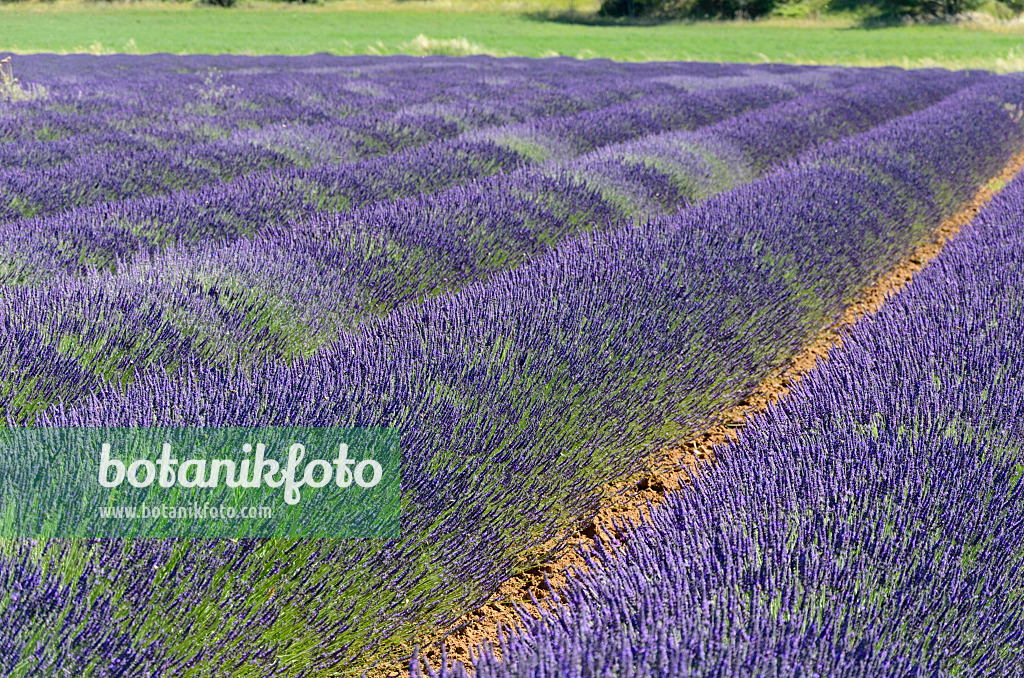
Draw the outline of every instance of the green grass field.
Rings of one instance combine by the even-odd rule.
[[[794,21],[670,24],[654,26],[603,26],[544,21],[526,15],[543,7],[527,4],[493,5],[420,2],[387,3],[371,0],[353,5],[347,0],[320,6],[255,5],[225,9],[188,5],[127,5],[100,3],[18,4],[0,6],[0,51],[31,52],[303,54],[324,51],[340,54],[477,54],[543,56],[604,57],[619,60],[682,60],[903,66],[910,67],[986,68],[1002,72],[1024,70],[1024,27],[987,29],[952,26],[918,26],[866,29],[836,21],[821,23]]]

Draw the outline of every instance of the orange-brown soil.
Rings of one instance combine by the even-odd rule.
[[[781,369],[763,381],[756,390],[718,418],[721,423],[701,432],[686,444],[662,450],[653,462],[649,474],[605,487],[601,511],[587,528],[572,536],[558,558],[508,579],[485,605],[467,614],[452,628],[421,639],[419,655],[436,668],[440,666],[440,644],[445,643],[448,662],[461,661],[471,670],[471,654],[485,639],[496,645],[500,628],[509,629],[517,624],[519,617],[513,604],[532,610],[531,597],[543,604],[551,600],[551,593],[565,586],[567,570],[586,567],[579,551],[587,551],[595,542],[617,536],[613,523],[638,522],[647,514],[649,505],[655,506],[662,502],[669,491],[680,488],[701,462],[713,460],[712,448],[738,435],[747,415],[759,412],[782,397],[833,348],[840,344],[843,331],[865,316],[875,313],[889,295],[900,292],[925,265],[937,256],[947,242],[972,220],[998,189],[1024,168],[1023,152],[1013,158],[1002,173],[978,191],[971,202],[937,228],[926,243],[915,248],[898,264],[855,297],[838,322],[820,331]],[[393,665],[372,671],[373,677],[408,675],[408,665]],[[553,544],[540,551],[547,552]]]

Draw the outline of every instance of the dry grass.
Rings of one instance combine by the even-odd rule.
[[[464,56],[484,54],[495,56],[502,56],[502,54],[494,50],[490,50],[463,37],[451,39],[434,39],[420,33],[417,37],[400,45],[397,53],[419,56],[437,55],[454,56]]]
[[[0,101],[12,102],[29,101],[46,97],[48,92],[45,87],[38,85],[24,85],[13,74],[12,58],[8,56],[0,61]]]
[[[861,55],[846,55],[841,58],[805,59],[794,57],[790,59],[782,59],[787,63],[810,65],[875,67],[886,66],[894,66],[906,69],[933,68],[941,68],[953,70],[972,69],[990,70],[999,73],[1024,72],[1024,47],[1020,48],[1011,48],[1004,56],[963,58],[947,57],[940,59],[927,57],[915,58],[904,57],[879,59]],[[764,62],[779,61],[778,56],[770,58],[766,55],[761,55]]]

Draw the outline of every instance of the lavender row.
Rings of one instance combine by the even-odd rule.
[[[167,160],[140,158],[137,149],[121,158],[116,151],[79,158],[74,165],[43,171],[11,172],[0,192],[8,191],[7,217],[66,209],[70,205],[84,205],[116,195],[120,186],[129,195],[152,193],[177,185],[198,186],[214,178],[229,178],[264,167],[283,167],[293,161],[336,160],[338,132],[351,125],[369,134],[384,125],[411,146],[458,131],[459,118],[454,121],[437,111],[411,116],[405,113],[369,120],[375,127],[367,130],[365,116],[314,126],[299,124],[282,129],[274,125],[243,131],[220,141],[198,143],[183,160],[176,160],[182,147],[156,153]],[[645,82],[622,78],[603,90],[599,100],[631,99],[603,109],[531,123],[531,130],[550,126],[554,135],[588,139],[582,148],[667,129],[692,128],[738,113],[789,98],[810,88],[835,91],[879,77],[870,71],[825,71],[791,77],[793,85],[780,78],[768,83],[731,79],[729,87],[707,88],[688,95],[655,80]],[[275,220],[280,213],[231,215],[238,204],[245,205],[266,194],[266,186],[278,183],[287,186],[298,178],[305,184],[312,182],[322,192],[343,191],[342,196],[318,196],[313,206],[327,199],[334,208],[356,203],[366,192],[352,191],[353,180],[358,188],[374,165],[362,164],[341,169],[322,166],[310,173],[283,172],[261,177],[234,190],[230,199],[219,205],[221,214],[235,216],[234,222]],[[887,73],[895,90],[910,79],[918,82],[916,89],[943,80],[948,90],[968,83],[968,74],[916,73],[910,78],[898,70]],[[524,130],[513,126],[499,140],[502,146],[519,155],[531,142],[523,136]],[[292,193],[280,197],[296,211],[312,208],[302,194]],[[217,200],[215,188],[213,194],[185,192],[177,200],[207,203]],[[395,151],[395,139],[376,139],[374,152]],[[129,203],[125,220],[144,219]],[[457,148],[464,141],[482,140],[471,132],[454,143]],[[149,136],[157,133],[152,126],[133,121]],[[96,221],[96,212],[87,210],[81,217]],[[448,147],[442,143],[435,151],[444,156]],[[99,209],[107,216],[111,207],[104,206]]]
[[[489,648],[474,663],[479,678],[506,676],[765,676],[782,674],[845,676],[940,675],[1005,676],[1024,672],[1024,609],[1020,605],[1024,575],[1024,393],[1019,376],[1024,368],[1024,176],[1020,176],[902,293],[892,298],[876,316],[858,325],[826,361],[805,378],[786,401],[752,420],[738,441],[716,452],[718,463],[702,469],[692,488],[679,490],[643,524],[630,529],[614,552],[600,549],[588,559],[589,572],[571,578],[558,608],[522,620],[523,628],[502,643],[500,662]],[[451,677],[469,675],[460,667],[429,675]]]
[[[471,134],[443,142],[460,130],[456,124],[432,115],[421,115],[405,122],[403,141],[410,147],[406,150],[382,142],[375,151],[388,157],[340,165],[322,164],[307,170],[289,169],[301,153],[313,156],[336,153],[336,143],[324,140],[323,129],[302,128],[285,133],[278,128],[247,132],[232,139],[155,153],[151,157],[105,153],[87,156],[45,171],[9,171],[0,188],[0,205],[6,203],[7,217],[46,213],[103,200],[155,193],[177,185],[190,189],[156,203],[134,200],[118,205],[104,205],[35,222],[13,224],[15,230],[56,227],[70,220],[91,223],[110,219],[111,211],[124,223],[166,219],[152,210],[184,210],[196,202],[213,207],[236,228],[300,216],[326,203],[333,209],[343,209],[370,201],[446,187],[503,168],[500,158],[526,159],[512,148],[474,139]],[[793,97],[793,90],[761,85],[692,94],[678,93],[653,97],[648,109],[662,112],[667,125],[693,126]],[[455,157],[468,148],[478,156],[476,173],[455,172],[437,178],[433,160],[420,166],[418,157],[436,158],[441,165],[458,161]],[[630,103],[598,110],[586,122],[602,119],[607,126],[615,127]],[[276,202],[288,210],[255,211],[250,206],[277,184]],[[224,191],[220,185],[194,191],[212,182],[254,172],[262,167],[279,171],[263,172]],[[302,144],[299,149],[274,144],[283,137]],[[580,115],[553,119],[563,127],[579,119]],[[643,128],[629,128],[631,134],[643,134]],[[327,126],[332,134],[344,124]],[[387,181],[380,181],[378,175],[384,170]],[[269,142],[270,149],[259,146]]]
[[[581,233],[612,230],[634,219],[673,211],[755,178],[762,168],[815,145],[861,131],[928,104],[978,78],[916,73],[916,81],[900,76],[829,97],[813,94],[739,116],[697,131],[663,135],[585,155],[568,167],[555,163],[482,180],[440,193],[369,205],[341,213],[317,212],[286,231],[261,234],[254,242],[225,247],[178,229],[175,241],[199,240],[198,248],[184,248],[190,256],[173,255],[174,262],[185,260],[206,271],[213,260],[245,261],[247,285],[261,290],[267,287],[252,274],[258,270],[282,269],[280,275],[303,279],[303,295],[286,295],[288,306],[309,319],[304,330],[324,337],[369,314],[382,314],[408,302],[481,279],[498,270],[512,268]],[[805,121],[780,148],[770,148],[777,124],[792,117],[797,108]],[[272,262],[281,250],[300,255],[287,262],[288,273]],[[640,195],[650,199],[642,210],[635,207]],[[611,188],[607,177],[616,171],[619,181]],[[736,129],[754,129],[756,133],[737,134]],[[280,299],[281,293],[268,290],[270,298]],[[244,258],[235,253],[236,246],[247,252]],[[337,309],[341,313],[324,313],[322,309]]]
[[[6,141],[101,134],[124,128],[156,138],[172,134],[166,141],[176,143],[193,139],[188,132],[229,131],[278,123],[316,124],[381,112],[395,113],[431,106],[470,110],[474,105],[507,122],[541,116],[563,115],[609,105],[648,91],[656,72],[643,77],[624,78],[630,70],[599,63],[526,68],[508,63],[474,60],[451,62],[431,60],[382,59],[370,64],[360,59],[329,57],[319,63],[290,58],[254,59],[232,66],[226,62],[166,56],[92,59],[71,58],[56,72],[32,68],[48,57],[14,57],[21,77],[48,86],[50,98],[21,104],[12,113],[4,112],[0,137]],[[667,64],[662,73],[687,72],[687,66]],[[84,63],[95,63],[98,72],[87,73]],[[134,87],[126,90],[123,77],[130,77]],[[660,85],[664,93],[678,88],[668,84]],[[167,119],[167,110],[175,111],[174,119]]]
[[[814,146],[870,129],[891,119],[928,106],[968,86],[984,83],[989,76],[972,73],[950,73],[939,71],[920,71],[911,73],[889,72],[872,73],[869,79],[839,90],[812,92],[792,100],[729,118],[699,130],[671,132],[607,146],[568,164],[568,171],[622,206],[628,212],[641,218],[671,211],[762,174]]]
[[[111,197],[109,189],[84,196],[74,193],[99,181],[122,188],[114,199],[143,194],[171,174],[166,188],[174,188],[182,170],[174,165],[212,165],[221,179],[266,166],[287,166],[290,153],[286,143],[297,135],[309,144],[329,147],[321,150],[358,158],[457,134],[462,120],[502,118],[493,104],[473,105],[469,91],[455,106],[437,99],[448,98],[443,87],[456,85],[450,77],[424,78],[423,68],[392,69],[371,80],[343,68],[345,61],[337,59],[327,78],[322,68],[311,72],[293,71],[282,80],[282,72],[265,68],[224,75],[222,71],[166,73],[148,77],[137,61],[129,69],[136,91],[125,93],[118,78],[85,78],[73,96],[65,83],[49,99],[24,106],[10,120],[0,138],[13,143],[0,143],[0,162],[19,171],[4,171],[0,185],[7,185],[6,198],[19,198],[21,213],[48,212]],[[513,87],[505,99],[507,110],[553,96],[526,83],[526,87]],[[208,147],[215,140],[234,163],[210,163]],[[598,98],[616,100],[614,87]],[[78,166],[52,166],[74,158]],[[477,94],[493,99],[485,85]],[[139,173],[150,182],[137,186]],[[560,91],[562,100],[575,99]],[[176,111],[171,120],[165,112]]]
[[[124,390],[110,385],[87,397],[77,395],[41,414],[38,425],[274,425],[395,425],[403,430],[403,489],[409,501],[402,538],[383,545],[311,543],[248,545],[233,568],[236,583],[212,577],[237,545],[187,545],[190,567],[211,569],[173,587],[175,606],[126,603],[146,633],[135,636],[136,665],[158,674],[174,662],[193,663],[196,676],[207,666],[259,665],[260,675],[306,675],[366,663],[373,655],[393,653],[417,630],[448,622],[481,601],[521,565],[518,558],[594,512],[602,483],[642,466],[646,444],[671,438],[735,400],[787,357],[806,336],[835,317],[847,298],[953,208],[948,196],[966,196],[1021,147],[1023,126],[1006,108],[1024,106],[1024,80],[1002,78],[956,95],[936,106],[837,145],[825,161],[818,157],[669,217],[566,243],[524,267],[365,323],[313,358],[243,370],[188,364],[172,371],[141,370]],[[123,565],[116,599],[145,601],[165,580],[151,569]],[[7,349],[24,352],[3,365],[62,357],[26,344]],[[268,599],[252,595],[253,582],[274,598],[258,610],[246,610],[240,601]],[[196,645],[194,640],[227,634],[232,645]],[[225,614],[209,614],[209,598],[225,602]],[[34,387],[6,374],[14,392]],[[869,155],[881,149],[887,162],[876,165]],[[86,651],[78,661],[104,661]],[[72,394],[74,374],[61,385]],[[303,568],[287,568],[288,555]],[[934,181],[914,181],[923,172]],[[102,563],[104,547],[92,554]]]
[[[339,170],[332,169],[296,176],[257,176],[230,188],[218,188],[158,201],[133,201],[121,206],[107,206],[50,219],[21,222],[8,228],[8,244],[52,239],[59,252],[45,252],[48,258],[63,254],[66,267],[73,270],[83,256],[94,258],[94,265],[164,241],[231,239],[247,234],[257,223],[264,228],[295,218],[324,223],[319,230],[336,228],[331,218],[306,212],[327,199],[339,206],[377,202],[390,196],[429,190],[502,168],[514,167],[519,157],[485,142],[431,147]],[[600,186],[602,173],[612,162],[620,172],[630,172],[648,183],[634,188],[652,193],[669,185],[664,204],[670,206],[669,196],[685,202],[752,176],[748,164],[768,162],[756,159],[758,149],[729,138],[735,126],[713,127],[697,135],[668,135],[641,146],[612,149],[608,157],[584,158],[576,171],[596,175],[590,179]],[[877,87],[853,89],[854,105],[845,96],[834,102],[812,94],[805,104],[820,115],[831,113],[831,118],[803,127],[797,143],[806,147],[821,137],[830,138],[919,106],[972,81],[966,75],[919,72],[909,77],[895,71]],[[687,98],[687,114],[674,114],[677,121],[695,124],[754,105],[772,103],[773,90],[749,88],[720,90],[707,97]],[[536,187],[545,175],[558,175],[558,165],[541,170],[539,177],[526,172],[520,194],[532,195],[532,203],[561,202],[560,193],[574,188],[562,178],[536,196]],[[773,126],[792,113],[791,107],[774,106],[763,115],[747,114],[741,122],[757,131],[753,140],[763,145]],[[416,212],[417,203],[437,203],[433,198],[415,198],[395,208],[372,207],[344,219],[355,222],[389,219],[388,212]],[[476,191],[483,200],[500,200],[508,185],[501,181]],[[554,217],[586,223],[586,217],[560,208]],[[710,172],[710,184],[700,194],[695,185]],[[858,107],[874,108],[874,118],[858,115]],[[437,204],[423,204],[424,212],[437,213]],[[716,173],[709,166],[715,162],[730,169]],[[562,127],[572,119],[552,120]],[[667,171],[644,166],[645,161]],[[480,230],[492,233],[486,222]],[[608,201],[616,202],[619,196],[611,194]],[[891,97],[890,90],[904,93]],[[103,251],[109,242],[113,251]],[[485,162],[490,154],[496,162]],[[695,157],[696,150],[706,158]]]
[[[307,123],[296,106],[282,111],[280,120],[253,122],[211,120],[208,116],[178,116],[172,129],[162,130],[151,125],[129,130],[116,127],[109,132],[86,139],[81,135],[59,140],[0,145],[7,157],[0,160],[8,168],[0,172],[0,203],[7,218],[42,215],[99,202],[149,195],[185,188],[193,190],[216,181],[228,181],[242,175],[263,170],[285,170],[292,167],[356,162],[364,158],[386,155],[440,140],[454,138],[467,129],[504,121],[497,114],[478,118],[474,105],[420,104],[411,106],[415,113],[405,110],[358,115],[332,120],[325,115]],[[223,105],[231,112],[248,104],[241,101]],[[633,95],[637,85],[627,84]]]
[[[984,76],[936,72],[900,73],[871,74],[873,82],[823,94],[815,93],[732,117],[694,131],[646,135],[638,141],[615,144],[610,127],[592,126],[588,134],[574,127],[565,137],[583,140],[578,148],[596,144],[602,148],[567,163],[556,161],[437,194],[419,196],[385,204],[374,203],[348,212],[313,214],[287,233],[288,250],[298,245],[315,260],[326,249],[338,269],[338,249],[348,250],[352,259],[344,267],[358,272],[349,277],[359,286],[351,296],[365,300],[377,314],[415,298],[487,277],[493,271],[510,268],[584,232],[603,231],[679,209],[756,178],[768,168],[814,146],[861,131],[933,103],[971,83],[984,81]],[[404,255],[401,267],[360,254],[381,250],[385,242],[392,261]],[[801,123],[790,123],[786,142],[773,141],[779,126],[793,117],[800,110]],[[641,109],[634,114],[654,131],[660,128]],[[563,138],[565,120],[551,120],[552,127],[561,132],[548,138]],[[406,288],[395,270],[414,271]],[[279,247],[274,235],[260,240],[269,250]],[[502,142],[510,148],[521,147],[513,134]],[[311,270],[305,279],[315,281],[318,272]],[[707,113],[699,110],[687,113],[691,118]],[[577,119],[593,119],[598,114],[585,114]]]
[[[509,121],[491,104],[473,104],[487,89],[457,103],[436,100],[443,94],[435,80],[419,78],[416,89],[407,85],[393,95],[363,96],[359,114],[338,101],[337,79],[322,81],[322,76],[315,74],[291,85],[328,85],[306,95],[324,102],[311,105],[294,92],[286,99],[267,87],[267,78],[223,78],[200,85],[187,85],[193,77],[182,75],[134,84],[149,97],[136,101],[107,102],[94,106],[59,98],[39,104],[40,112],[23,111],[11,120],[18,125],[0,145],[0,202],[7,218],[49,213],[102,200],[112,200],[186,187],[191,188],[263,169],[282,169],[304,162],[349,162],[455,136],[466,129]],[[643,83],[623,81],[591,97],[595,103],[648,93]],[[529,88],[519,96],[514,88],[501,99],[509,110],[550,97],[550,93]],[[71,119],[76,130],[89,132],[60,139],[61,120]],[[178,111],[172,121],[165,121],[167,109]],[[580,99],[576,104],[587,109],[592,102]]]
[[[45,390],[44,384],[71,383],[86,391],[104,380],[120,383],[148,365],[174,366],[193,361],[222,363],[285,358],[293,354],[308,355],[368,315],[382,315],[412,301],[479,280],[496,271],[514,267],[583,232],[615,230],[633,217],[614,196],[586,186],[581,176],[544,168],[503,175],[438,194],[371,205],[340,216],[317,214],[300,226],[222,245],[231,233],[133,230],[137,239],[163,238],[199,244],[178,247],[167,253],[117,262],[117,274],[58,275],[38,284],[7,289],[0,297],[6,320],[3,334],[30,345],[57,348],[63,355],[61,361],[44,360],[36,367],[19,364],[38,384],[30,400],[11,398],[6,411],[22,418],[68,393]],[[748,147],[729,142],[727,134],[737,126],[728,122],[707,128],[707,134],[667,135],[660,145],[643,142],[644,157],[629,145],[612,150],[611,157],[654,162],[664,171],[672,158],[678,207],[756,176],[757,164],[751,156],[766,144],[756,135]],[[805,99],[804,116],[810,121],[788,145],[796,150],[910,111],[964,81],[956,76],[934,82],[925,75],[921,84],[903,82],[896,96],[891,81],[854,89],[853,100],[824,101],[815,94]],[[774,122],[792,115],[791,105],[784,103],[744,117],[742,122],[772,136]],[[101,241],[89,232],[76,239],[95,248],[145,249],[117,231]],[[66,251],[67,232],[59,242],[18,262],[28,271],[54,263],[54,249]],[[633,178],[655,178],[649,189],[662,185],[665,177],[653,169],[633,172]],[[579,167],[607,169],[603,152],[590,166],[586,156]],[[714,176],[699,191],[693,190],[706,170]],[[48,372],[74,373],[75,379],[50,379]],[[586,179],[596,184],[596,170]]]
[[[151,73],[134,61],[129,70],[136,92],[121,92],[118,78],[88,77],[58,86],[49,100],[24,104],[15,115],[0,120],[0,156],[1,218],[43,214],[72,206],[201,184],[203,168],[221,180],[268,167],[348,161],[392,152],[473,129],[552,115],[563,117],[640,98],[661,97],[667,102],[676,94],[705,86],[715,78],[692,78],[685,90],[654,78],[625,77],[620,69],[589,67],[571,78],[510,78],[489,64],[461,63],[458,68],[403,64],[365,74],[344,59],[336,59],[331,69],[294,70],[283,79],[281,69],[257,68],[197,73],[191,64],[180,73]],[[848,79],[844,71],[831,70],[809,79],[805,73],[776,78],[781,84],[791,77],[800,89]],[[793,85],[758,83],[759,87],[793,91]],[[675,109],[686,108],[685,98],[675,101]],[[166,110],[177,111],[173,119],[167,121]],[[665,73],[683,70],[666,64]],[[62,168],[73,158],[79,164]]]

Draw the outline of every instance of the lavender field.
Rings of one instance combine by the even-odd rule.
[[[81,56],[15,56],[18,77],[39,95],[0,103],[0,407],[7,426],[395,427],[402,433],[402,536],[384,540],[3,540],[0,544],[0,674],[16,676],[338,676],[405,661],[418,643],[484,603],[503,581],[552,555],[597,512],[605,485],[642,471],[659,447],[691,437],[781,367],[860,292],[963,206],[1024,147],[1024,76],[930,70],[470,58]],[[564,606],[516,634],[501,660],[484,653],[479,676],[673,675],[1010,676],[1022,672],[1021,438],[1018,370],[1020,181],[903,298],[858,333],[836,362],[819,369],[792,401],[747,427],[749,434],[631,536],[625,556],[593,555],[596,572],[569,583]]]

